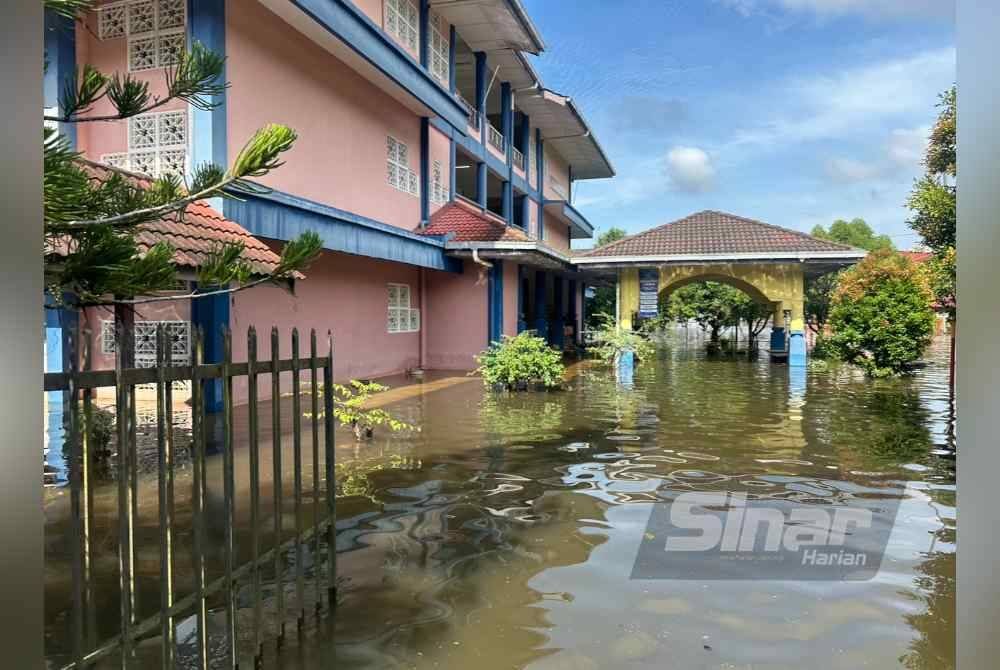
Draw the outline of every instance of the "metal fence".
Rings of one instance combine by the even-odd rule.
[[[83,668],[110,663],[125,668],[149,666],[149,647],[156,647],[160,667],[234,668],[249,660],[255,668],[262,662],[265,641],[283,642],[287,622],[294,621],[300,632],[309,616],[331,611],[336,601],[333,339],[327,334],[324,356],[319,355],[315,330],[310,335],[308,356],[302,357],[297,329],[291,332],[291,358],[280,359],[279,331],[271,329],[271,360],[257,360],[257,333],[251,326],[247,336],[247,361],[233,362],[231,333],[222,333],[222,363],[205,363],[205,332],[193,328],[191,361],[173,365],[168,331],[158,327],[156,367],[131,366],[133,340],[117,327],[115,370],[78,371],[75,361],[88,359],[88,337],[79,338],[82,355],[71,354],[74,370],[44,375],[44,390],[66,393],[66,458],[69,465],[70,514],[65,532],[71,566],[72,601],[69,607],[69,660],[49,667]],[[117,634],[107,635],[107,626],[97,626],[98,609],[109,604],[104,582],[95,581],[95,391],[113,386],[117,457],[111,471],[117,504],[105,500],[117,527]],[[179,510],[175,500],[174,387],[177,382],[190,383],[191,425],[190,463],[191,496]],[[141,489],[136,446],[136,386],[152,384],[156,386],[156,478],[148,477]],[[159,593],[136,589],[137,544],[136,519],[141,502],[150,507],[155,496],[160,566],[150,583],[158,583]],[[263,375],[271,384],[271,481],[261,480],[262,430],[258,396]],[[291,401],[292,486],[284,482],[288,467],[282,463],[282,397]],[[236,500],[237,455],[249,481],[249,522],[236,520],[237,501],[243,515],[245,499]],[[234,380],[246,379],[248,405],[240,408],[240,430],[246,439],[235,445]],[[205,397],[210,385],[221,384],[222,413],[205,414]],[[222,488],[222,509],[205,509],[208,487]],[[211,521],[213,532],[222,526],[222,547],[207,545],[206,526]],[[174,581],[178,565],[194,571],[183,587]],[[264,487],[271,487],[271,520],[260,504]],[[193,630],[180,645],[177,635],[179,620]],[[208,479],[206,465],[222,476]],[[304,434],[310,441],[304,467]],[[182,645],[186,656],[181,664],[177,657]],[[283,527],[290,511],[295,521]]]

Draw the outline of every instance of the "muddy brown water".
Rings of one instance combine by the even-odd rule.
[[[327,668],[529,668],[533,670],[607,668],[954,668],[955,498],[953,416],[948,397],[947,340],[936,340],[925,364],[906,379],[871,381],[845,366],[810,370],[803,381],[764,360],[708,359],[697,349],[672,346],[638,371],[632,388],[623,388],[601,367],[584,368],[561,391],[498,396],[485,393],[477,380],[443,384],[430,393],[410,395],[388,407],[394,414],[420,427],[420,432],[377,433],[373,442],[357,445],[345,434],[339,437],[338,458],[342,465],[338,519],[339,601],[335,614],[309,626],[276,656],[269,646],[267,665],[292,670]],[[799,487],[905,487],[882,567],[868,582],[629,578],[658,485],[676,477],[765,482],[792,482]],[[54,492],[48,504],[48,648],[52,665],[66,660],[68,576],[65,560],[65,497]],[[114,529],[102,536],[96,566],[107,592],[97,615],[102,632],[113,635],[117,625]],[[140,530],[140,598],[156,609],[158,565],[154,494],[147,504],[151,527]],[[179,640],[190,634],[191,621],[179,622]],[[155,638],[144,645],[150,664],[155,657]],[[181,521],[187,494],[177,495]],[[178,589],[188,588],[181,570]]]

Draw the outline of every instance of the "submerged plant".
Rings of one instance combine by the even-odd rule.
[[[479,365],[475,372],[481,375],[486,386],[491,387],[501,385],[508,389],[525,387],[532,383],[538,383],[550,388],[557,386],[561,383],[564,371],[561,353],[548,345],[545,339],[536,336],[533,331],[525,331],[513,337],[505,336],[498,342],[493,342],[488,349],[477,356],[476,360]]]
[[[351,428],[358,440],[372,438],[376,426],[384,425],[394,432],[406,430],[414,430],[414,426],[396,418],[385,409],[367,406],[373,395],[387,391],[389,387],[373,382],[352,380],[346,384],[333,384],[333,408],[334,418],[343,426]],[[323,392],[322,385],[318,385],[317,391],[321,396]],[[323,417],[325,413],[321,410],[318,417]]]
[[[590,347],[596,357],[607,363],[614,363],[623,352],[632,351],[638,360],[650,360],[656,351],[646,332],[638,332],[627,329],[621,328],[611,318],[604,318],[600,324],[594,336],[594,344]]]

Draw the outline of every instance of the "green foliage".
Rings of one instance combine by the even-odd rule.
[[[886,250],[871,253],[860,263],[843,273],[833,293],[830,317],[833,334],[829,339],[830,346],[840,359],[861,366],[869,376],[882,377],[897,374],[906,370],[909,365],[920,358],[930,341],[935,319],[932,307],[933,295],[926,272],[902,255]]]
[[[925,158],[925,165],[929,174],[945,174],[953,177],[957,175],[957,88],[953,86],[939,96],[938,108],[941,110],[930,134],[930,139]]]
[[[710,343],[718,344],[720,331],[726,327],[738,325],[742,321],[747,321],[751,329],[755,334],[760,332],[766,324],[771,312],[769,306],[756,303],[740,290],[728,285],[717,282],[706,281],[686,285],[675,290],[667,299],[662,308],[669,319],[684,322],[694,319],[703,330],[710,333]]]
[[[906,223],[920,235],[926,245],[936,252],[956,246],[957,196],[957,187],[943,183],[936,177],[928,175],[916,181],[913,189],[907,201],[907,207],[914,213]]]
[[[816,225],[810,233],[815,237],[871,251],[882,249],[893,249],[893,243],[887,235],[877,235],[865,220],[861,218],[855,218],[850,221],[839,219],[835,220],[827,230],[821,225]]]
[[[612,319],[604,319],[594,335],[594,344],[590,349],[597,358],[607,363],[613,363],[622,352],[632,351],[639,362],[651,360],[655,353],[655,347],[649,339],[647,333],[620,328]]]
[[[820,333],[817,336],[811,352],[811,357],[814,359],[824,360],[836,358],[836,353],[831,346],[827,336]]]
[[[627,236],[625,230],[617,227],[612,227],[597,236],[595,247],[599,248],[624,238]]]
[[[804,307],[807,324],[815,333],[822,333],[829,318],[832,293],[837,283],[840,272],[834,272],[806,279],[805,286],[805,302]]]
[[[594,290],[594,296],[588,300],[586,311],[586,325],[588,329],[599,329],[605,319],[612,318],[616,310],[616,288],[612,286],[596,286]],[[595,244],[595,248],[601,247],[610,244],[626,237],[626,233],[622,228],[612,227],[598,235]]]
[[[373,396],[388,390],[388,387],[374,382],[352,380],[347,384],[333,384],[334,405],[333,410],[335,419],[343,426],[351,428],[358,439],[371,437],[375,427],[386,426],[392,431],[415,430],[414,426],[398,419],[382,408],[369,406]],[[323,394],[323,386],[318,384],[317,392]],[[321,409],[319,417],[325,416],[325,412]]]
[[[500,342],[493,342],[489,348],[476,357],[479,366],[475,372],[481,375],[486,386],[490,387],[499,384],[511,389],[529,383],[540,383],[547,387],[555,387],[561,383],[564,370],[561,353],[549,346],[545,339],[535,336],[534,331],[525,331],[513,337],[504,336]]]
[[[934,294],[937,308],[948,313],[950,319],[954,319],[956,315],[956,283],[957,279],[956,264],[956,253],[954,247],[948,247],[933,256],[924,266]]]
[[[174,174],[146,182],[114,171],[109,178],[94,179],[79,156],[56,130],[46,127],[43,137],[44,183],[45,284],[54,296],[70,295],[69,307],[125,301],[177,286],[173,247],[165,242],[142,251],[136,237],[140,225],[165,218],[182,219],[189,203],[209,197],[236,197],[240,194],[265,190],[249,179],[263,176],[284,164],[279,157],[297,140],[294,130],[274,123],[257,131],[239,153],[230,170],[209,164],[194,166],[189,185]],[[45,120],[63,123],[87,123],[116,121],[154,110],[175,99],[199,109],[210,110],[219,104],[212,98],[224,92],[229,85],[221,80],[225,59],[196,42],[165,72],[166,95],[151,96],[148,81],[137,79],[126,73],[105,74],[86,63],[69,79],[60,94],[59,115],[47,115]],[[200,270],[199,282],[220,287],[238,284],[229,291],[263,282],[286,282],[308,266],[323,248],[318,236],[310,232],[286,244],[278,268],[265,277],[254,277],[250,266],[242,257],[242,244],[220,244]],[[45,0],[46,8],[64,17],[76,18],[93,4],[86,0]],[[107,100],[115,111],[102,117],[90,114],[96,102]]]

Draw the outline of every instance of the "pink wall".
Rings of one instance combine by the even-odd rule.
[[[270,122],[284,123],[300,134],[295,146],[282,157],[287,163],[262,181],[275,188],[408,229],[418,226],[420,213],[419,198],[388,185],[386,178],[386,141],[388,134],[408,145],[409,169],[419,171],[419,118],[257,2],[227,1],[227,75],[232,85],[228,93],[227,116],[230,160],[258,127]]]
[[[518,293],[519,289],[518,280],[518,264],[509,261],[504,263],[503,272],[504,291],[503,320],[503,333],[512,336],[517,334],[517,323]]]
[[[531,238],[538,238],[538,202],[529,198],[530,202],[529,209],[529,222],[528,233]]]
[[[487,278],[482,268],[471,261],[465,261],[463,274],[427,272],[427,307],[425,322],[427,326],[427,356],[426,367],[430,369],[468,370],[475,367],[474,357],[487,346]]]
[[[544,241],[555,249],[562,250],[566,250],[570,248],[570,243],[568,226],[565,222],[550,215],[546,212],[544,215]]]
[[[430,167],[432,168],[435,161],[440,161],[442,168],[442,183],[445,189],[445,196],[447,199],[450,188],[450,177],[451,173],[450,166],[450,139],[434,127],[429,128],[429,151]],[[446,203],[434,203],[432,198],[430,205],[431,215]],[[433,187],[433,168],[429,177],[428,182]]]
[[[545,164],[544,183],[543,187],[545,199],[566,199],[569,192],[569,172],[567,162],[553,149],[546,144],[544,158]],[[554,179],[562,188],[565,193],[558,193],[551,187]]]
[[[97,11],[89,11],[76,26],[76,53],[78,68],[88,63],[108,75],[118,71],[127,73],[127,38],[123,37],[104,40],[99,39]],[[84,123],[76,124],[77,147],[86,157],[96,161],[104,154],[124,152],[128,150],[128,121],[117,121]],[[151,96],[163,98],[166,94],[165,68],[159,68],[131,73],[136,80],[148,83]],[[94,104],[88,116],[100,116],[117,113],[106,97]],[[156,111],[174,111],[186,108],[186,103],[171,100]]]
[[[413,266],[326,251],[307,271],[307,278],[297,284],[294,296],[277,287],[261,287],[234,294],[231,314],[234,360],[244,361],[247,353],[246,334],[249,325],[256,325],[259,339],[258,352],[261,357],[270,357],[270,328],[276,324],[282,332],[282,358],[290,354],[290,334],[292,326],[299,329],[304,354],[307,350],[309,329],[315,328],[322,342],[328,329],[333,331],[335,354],[334,376],[338,380],[378,377],[402,372],[419,365],[420,333],[389,333],[387,320],[388,300],[388,283],[401,283],[410,285],[411,307],[421,308],[419,269]],[[426,327],[426,320],[421,318],[421,327]]]

